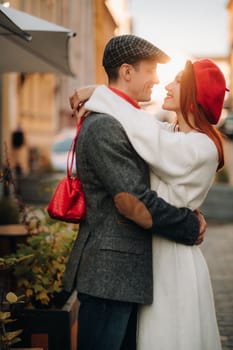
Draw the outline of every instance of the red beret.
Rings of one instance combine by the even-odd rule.
[[[211,61],[207,59],[203,59],[195,62],[193,64],[197,93],[197,101],[202,107],[205,113],[206,117],[211,124],[217,124],[221,115],[222,110],[224,101],[225,94],[226,88],[226,82],[223,74],[216,64]]]

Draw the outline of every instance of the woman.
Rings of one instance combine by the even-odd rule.
[[[133,146],[142,158],[149,164],[151,172],[151,186],[160,196],[170,203],[178,207],[188,207],[193,210],[201,206],[213,182],[216,171],[224,166],[224,159],[222,142],[219,134],[212,124],[217,124],[221,114],[226,87],[224,76],[217,66],[209,60],[201,60],[193,63],[187,61],[184,71],[179,73],[173,82],[166,86],[167,94],[164,100],[163,108],[170,111],[175,111],[177,116],[177,124],[172,124],[159,122],[146,112],[136,109],[114,93],[108,88],[103,86],[97,87],[92,95],[85,105],[85,109],[98,112],[104,112],[113,116],[121,122]],[[137,350],[220,350],[221,346],[217,324],[210,277],[205,260],[198,246],[184,246],[157,236],[153,235],[153,258],[154,292],[153,305],[139,306]],[[87,99],[93,88],[78,91]]]

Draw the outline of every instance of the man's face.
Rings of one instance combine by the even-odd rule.
[[[138,102],[145,102],[150,101],[153,87],[154,85],[159,83],[159,81],[157,73],[157,64],[155,61],[143,60],[144,61],[140,61],[137,65],[131,66],[132,67],[132,71],[130,83],[129,88],[131,97]]]

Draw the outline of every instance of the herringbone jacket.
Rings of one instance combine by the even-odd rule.
[[[178,209],[170,205],[157,196],[156,192],[150,190],[149,172],[148,167],[132,147],[120,123],[109,115],[92,113],[84,122],[78,138],[76,156],[77,169],[79,177],[82,182],[86,198],[87,212],[85,220],[81,223],[78,235],[70,256],[63,280],[65,289],[70,290],[75,288],[80,292],[103,298],[147,304],[151,303],[153,294],[152,251],[151,240],[153,234],[159,234],[181,243],[192,245],[196,240],[200,229],[196,215],[186,208]]]

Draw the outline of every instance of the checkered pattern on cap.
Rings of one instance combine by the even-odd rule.
[[[165,63],[169,61],[170,57],[157,47],[148,41],[144,39],[134,35],[120,35],[122,36],[113,37],[107,44],[104,51],[103,60],[103,66],[106,68],[113,68],[118,67],[124,63],[128,63],[131,64],[143,59],[147,59],[151,58],[156,59],[158,63]]]

